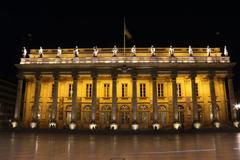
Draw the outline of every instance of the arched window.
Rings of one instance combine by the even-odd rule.
[[[184,123],[184,106],[180,105],[178,105],[178,120],[180,123]]]
[[[120,108],[120,111],[124,112],[125,111],[130,111],[130,107],[126,105],[122,105]]]
[[[167,123],[167,115],[168,117],[167,107],[164,105],[160,105],[158,106],[159,118],[159,123],[164,127],[166,127]]]
[[[90,123],[91,121],[91,106],[89,105],[87,105],[83,107],[83,121],[86,123]]]

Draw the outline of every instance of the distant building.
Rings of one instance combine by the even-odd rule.
[[[9,124],[9,120],[13,119],[14,112],[16,99],[16,85],[8,81],[1,79],[0,80],[0,127],[1,127],[5,126]]]
[[[74,48],[66,49],[62,49],[62,56],[57,56],[57,49],[44,49],[44,57],[39,57],[37,49],[31,49],[29,58],[21,58],[20,64],[15,64],[19,71],[18,94],[24,96],[24,101],[21,103],[21,96],[18,96],[15,112],[15,120],[19,119],[21,104],[23,105],[23,125],[26,127],[38,127],[42,128],[53,127],[62,128],[68,126],[71,128],[87,128],[95,127],[104,129],[113,127],[138,129],[155,128],[176,128],[184,126],[184,128],[198,127],[223,126],[229,122],[233,122],[235,126],[239,126],[236,120],[236,111],[234,107],[235,103],[232,80],[232,69],[236,64],[230,61],[230,56],[224,56],[218,47],[210,49],[204,48],[192,48],[191,52],[188,48],[158,48],[156,47],[152,56],[150,48],[137,48],[134,57],[131,52],[131,48],[119,48],[117,53],[112,54],[112,48],[98,48],[98,55],[93,55],[93,48],[79,48],[79,52],[78,56],[74,55]],[[25,92],[26,93],[22,94],[23,82],[26,81]]]

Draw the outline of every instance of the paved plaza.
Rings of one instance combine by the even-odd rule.
[[[185,160],[231,160],[240,160],[240,133],[228,133],[224,132],[220,133],[188,133],[176,134],[172,133],[166,134],[124,134],[112,135],[110,134],[106,135],[100,134],[96,135],[63,133],[47,133],[5,132],[0,132],[0,160],[48,160],[130,160],[151,160],[155,159],[157,160],[161,159],[168,160],[172,159]]]

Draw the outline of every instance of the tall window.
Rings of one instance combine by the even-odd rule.
[[[127,85],[128,84],[124,83],[122,85],[122,97],[127,97]]]
[[[195,83],[195,86],[196,96],[199,96],[199,90],[198,83]]]
[[[52,91],[51,95],[53,98],[54,94],[54,82],[52,85]]]
[[[181,85],[180,83],[177,83],[177,96],[180,97],[182,96],[182,92]]]
[[[104,84],[104,97],[107,98],[109,97],[109,90],[110,84]]]
[[[158,97],[164,97],[164,84],[162,83],[158,83]]]
[[[144,83],[140,83],[140,97],[146,97],[146,84]]]
[[[92,97],[92,84],[86,84],[86,97],[90,97],[88,98]]]
[[[69,84],[68,97],[72,97],[73,87],[73,85],[71,84]]]

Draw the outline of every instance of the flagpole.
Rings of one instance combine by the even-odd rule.
[[[125,55],[125,44],[126,46],[125,37],[125,25],[126,27],[125,20],[125,16],[124,18],[124,24],[123,28],[124,26],[123,30],[123,34],[124,46],[124,57]]]

